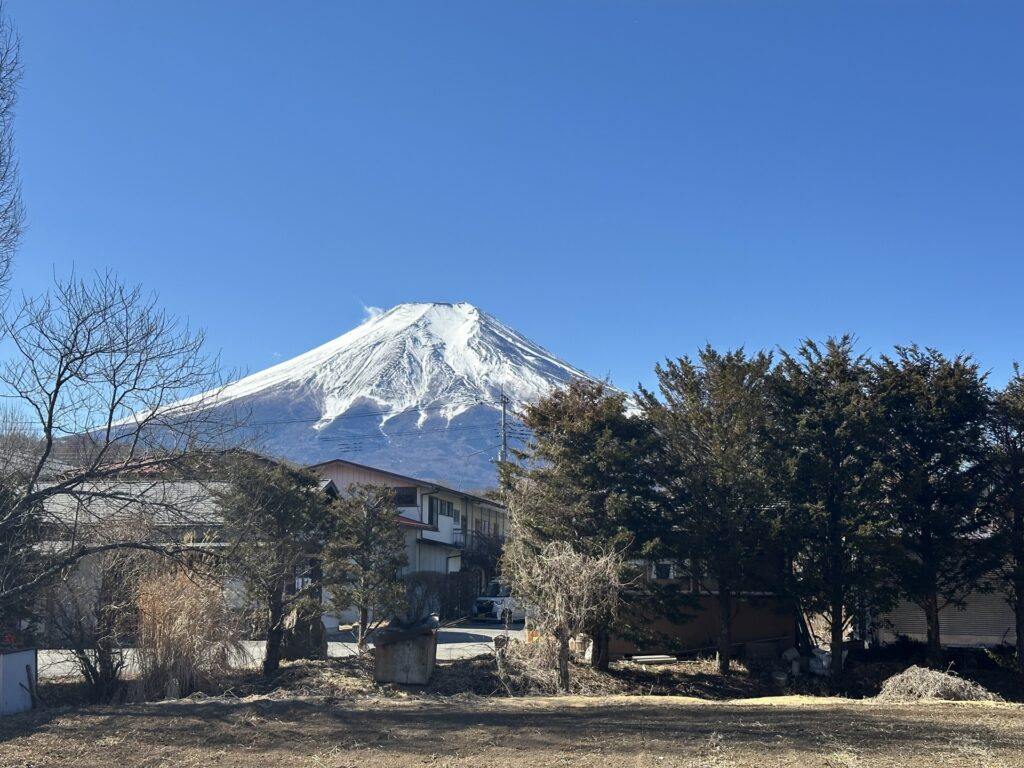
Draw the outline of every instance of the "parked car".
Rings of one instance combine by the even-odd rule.
[[[517,603],[512,595],[509,587],[497,580],[492,580],[487,586],[483,594],[474,600],[474,618],[485,620],[495,620],[506,623],[525,620],[525,612]]]

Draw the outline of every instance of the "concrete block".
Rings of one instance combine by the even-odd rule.
[[[377,682],[387,682],[420,685],[427,685],[435,665],[437,643],[436,630],[386,645],[375,646],[375,662],[374,677]]]

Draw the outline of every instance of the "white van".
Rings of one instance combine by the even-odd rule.
[[[521,609],[515,600],[511,595],[510,588],[497,580],[492,580],[487,586],[482,595],[475,599],[473,613],[474,618],[482,620],[495,620],[507,624],[525,619],[525,611]]]

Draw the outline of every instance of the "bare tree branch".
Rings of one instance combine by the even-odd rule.
[[[0,329],[10,340],[14,355],[0,364],[0,396],[5,404],[0,425],[0,611],[81,558],[116,547],[157,549],[174,554],[184,536],[215,522],[211,507],[210,469],[236,441],[236,426],[206,409],[219,392],[218,361],[203,352],[204,337],[166,313],[138,287],[127,287],[109,272],[86,281],[73,275],[42,297],[24,298],[0,320]],[[127,539],[116,532],[134,531]]]

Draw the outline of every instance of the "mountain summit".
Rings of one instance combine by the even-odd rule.
[[[218,407],[244,407],[264,451],[308,464],[337,457],[432,479],[468,489],[494,486],[496,479],[493,463],[500,444],[501,396],[509,399],[510,444],[518,443],[524,432],[511,415],[515,409],[576,378],[593,378],[564,362],[492,316],[467,303],[406,303],[374,316],[347,333],[308,352],[228,385],[217,397]]]

